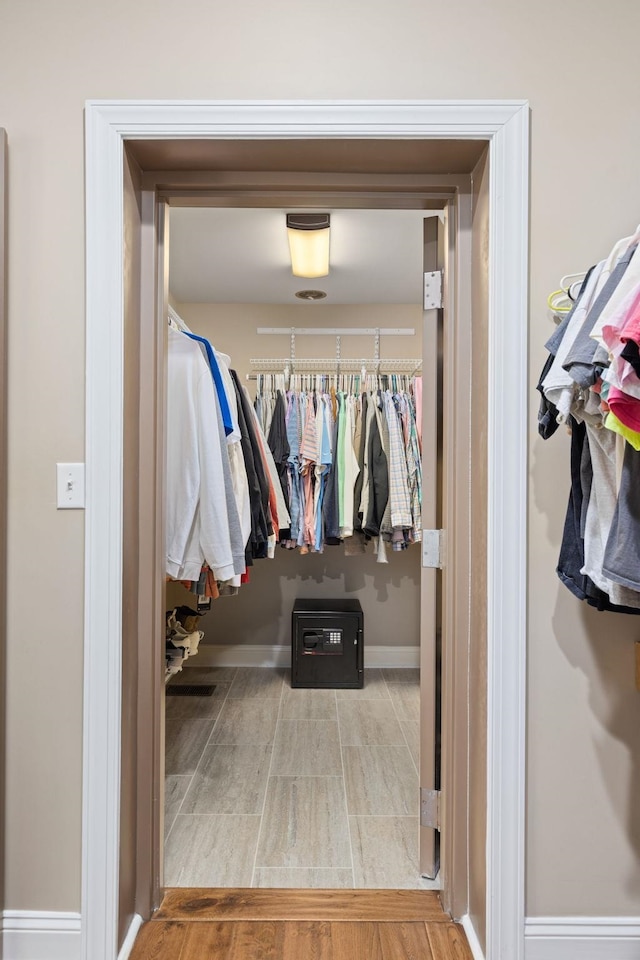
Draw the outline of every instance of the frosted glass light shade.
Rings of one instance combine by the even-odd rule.
[[[287,227],[288,236],[293,276],[308,278],[317,278],[327,276],[329,272],[329,256],[330,228],[301,230]]]

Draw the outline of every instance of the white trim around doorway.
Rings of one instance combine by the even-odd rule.
[[[205,101],[89,101],[86,105],[86,501],[82,887],[82,960],[114,960],[117,956],[120,777],[123,506],[123,152],[126,139],[488,139],[491,150],[488,415],[488,639],[487,960],[524,960],[524,879],[527,397],[527,308],[529,164],[529,111],[526,101]],[[503,398],[509,397],[510,431],[503,431]]]

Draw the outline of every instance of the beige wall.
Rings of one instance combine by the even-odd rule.
[[[80,512],[55,510],[55,461],[83,459],[84,347],[83,282],[83,103],[86,98],[530,98],[532,112],[531,269],[531,393],[544,356],[542,344],[550,329],[544,301],[562,273],[586,267],[636,224],[640,207],[637,53],[640,7],[625,0],[523,3],[519,0],[453,0],[445,5],[434,0],[327,0],[322,5],[284,0],[223,2],[150,0],[87,3],[82,0],[4,0],[0,7],[0,122],[7,129],[10,143],[9,242],[9,440],[8,719],[6,906],[11,909],[76,910],[80,901],[83,518]],[[554,572],[568,481],[568,444],[563,434],[544,444],[536,438],[534,400],[531,406],[530,512],[528,815],[527,910],[529,914],[637,914],[640,900],[639,756],[640,696],[633,690],[632,643],[640,625],[582,608],[559,584]]]
[[[360,600],[364,610],[366,646],[419,646],[420,547],[416,545],[400,554],[389,551],[389,564],[378,564],[370,546],[366,556],[346,557],[342,547],[326,547],[324,553],[301,556],[298,551],[277,550],[274,560],[256,561],[250,572],[250,584],[241,591],[246,603],[227,599],[217,602],[201,624],[207,643],[286,644],[290,642],[290,613],[296,598],[326,599],[344,596]],[[421,358],[422,308],[418,305],[335,305],[315,304],[285,305],[173,303],[192,330],[210,338],[216,348],[230,355],[233,365],[254,399],[257,383],[244,381],[252,358],[283,358],[289,356],[290,336],[257,335],[257,327],[394,327],[413,328],[416,335],[381,339],[381,357]],[[296,338],[296,357],[334,357],[336,346],[334,336],[300,336]],[[373,337],[342,336],[341,356],[346,357],[373,358]]]
[[[0,498],[0,562],[6,565],[7,507],[7,383],[6,377],[7,361],[7,287],[6,283],[7,261],[7,202],[8,198],[7,179],[7,146],[6,131],[0,126],[0,371],[2,371],[2,387],[0,391]],[[4,717],[6,713],[6,578],[1,578],[0,586],[0,668],[2,679],[0,683],[0,816],[3,820],[0,824],[0,862],[4,862],[5,840],[5,808],[4,804],[6,757],[5,750],[6,742]],[[4,876],[0,876],[0,903],[4,903]]]

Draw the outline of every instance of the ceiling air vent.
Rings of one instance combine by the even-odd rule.
[[[307,301],[317,301],[326,298],[327,295],[325,291],[310,289],[297,291],[294,297]]]

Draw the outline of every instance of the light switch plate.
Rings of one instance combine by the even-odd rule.
[[[57,463],[57,509],[83,509],[85,505],[85,463]]]

